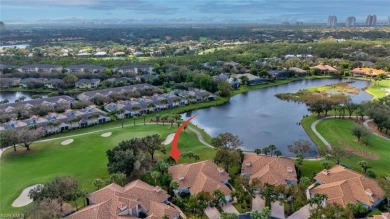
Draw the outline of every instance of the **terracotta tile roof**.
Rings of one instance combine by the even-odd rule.
[[[314,179],[322,184],[312,189],[310,192],[315,194],[316,193],[324,194],[328,197],[327,201],[339,204],[345,207],[349,203],[356,203],[361,202],[368,206],[372,206],[376,202],[384,197],[384,191],[379,187],[375,181],[362,175],[362,174],[355,172],[342,166],[337,165],[329,170],[324,170],[317,174]]]
[[[138,218],[129,214],[128,210],[137,208],[145,210],[149,218],[153,219],[162,218],[165,214],[172,218],[179,216],[179,212],[172,207],[163,203],[165,201],[170,197],[165,191],[158,187],[154,187],[140,180],[136,180],[123,187],[113,183],[103,188],[90,194],[88,197],[91,205],[67,217],[73,219],[118,219],[127,218],[125,219]]]
[[[182,164],[174,166],[169,167],[168,172],[172,175],[172,179],[178,183],[180,188],[189,188],[190,192],[194,195],[203,192],[213,193],[217,189],[221,190],[225,195],[230,195],[231,191],[223,182],[230,179],[228,173],[213,162],[209,160],[190,164]]]
[[[336,71],[338,70],[333,67],[328,65],[318,65],[310,68],[317,69],[324,71]]]
[[[254,153],[246,153],[244,159],[242,166],[242,174],[250,174],[250,182],[254,179],[258,179],[263,183],[267,183],[273,185],[287,185],[287,181],[297,181],[297,176],[293,160],[287,158],[273,157],[262,155],[258,155]]]
[[[362,73],[366,75],[378,75],[383,74],[386,72],[383,70],[379,70],[371,68],[356,68],[351,71],[354,73]]]

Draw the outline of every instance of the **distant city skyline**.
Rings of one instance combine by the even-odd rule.
[[[184,1],[178,0],[57,0],[1,0],[0,15],[0,20],[6,23],[48,23],[55,22],[74,23],[91,22],[89,21],[108,23],[163,23],[216,23],[225,22],[280,23],[284,22],[327,23],[328,15],[336,15],[340,21],[352,16],[356,18],[356,23],[365,23],[368,14],[376,14],[378,22],[387,22],[390,14],[390,0],[333,0],[329,1],[317,0],[218,0],[211,1],[207,0]]]

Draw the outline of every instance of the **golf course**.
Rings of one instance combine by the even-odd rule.
[[[74,176],[79,180],[81,187],[91,191],[95,189],[92,183],[95,178],[108,178],[106,151],[116,146],[120,141],[155,134],[159,134],[163,140],[170,134],[175,133],[178,125],[171,126],[167,124],[163,125],[149,124],[144,125],[142,119],[138,119],[135,127],[132,120],[126,120],[124,128],[121,127],[119,121],[92,127],[48,137],[40,142],[32,143],[31,152],[22,147],[18,147],[16,152],[11,148],[3,152],[0,161],[0,197],[0,213],[12,213],[21,212],[24,208],[15,208],[11,207],[12,203],[26,187],[47,182],[57,176],[61,176],[70,175]],[[180,134],[179,147],[182,152],[191,151],[199,155],[201,160],[208,159],[212,159],[215,153],[213,149],[203,145],[199,142],[198,137],[193,131],[187,129]],[[158,153],[156,157],[166,158],[170,155]],[[167,152],[169,152],[171,145],[167,145]],[[181,158],[178,162],[185,162],[186,160]]]

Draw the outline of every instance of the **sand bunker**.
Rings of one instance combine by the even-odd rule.
[[[112,132],[109,132],[101,134],[101,137],[108,137],[112,135]]]
[[[176,133],[171,133],[173,134],[169,134],[165,140],[164,140],[162,144],[164,145],[168,145],[169,144],[173,141],[175,134]]]
[[[28,193],[29,195],[30,190],[34,189],[35,188],[39,185],[43,185],[41,184],[38,184],[25,188],[19,196],[20,197],[16,198],[12,204],[12,207],[23,207],[33,202],[33,200],[29,198]]]
[[[67,145],[73,142],[75,140],[71,139],[68,139],[60,143],[63,145]]]

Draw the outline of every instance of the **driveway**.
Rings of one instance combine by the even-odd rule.
[[[220,217],[220,212],[214,207],[208,207],[205,209],[205,213],[209,219],[219,219]]]
[[[261,211],[262,211],[265,206],[265,200],[261,198],[259,194],[256,194],[256,197],[253,199],[252,204],[252,210],[255,211],[256,211],[256,210],[260,212]]]
[[[226,205],[222,206],[223,211],[225,212],[239,214],[239,213],[236,208],[231,204],[233,203],[227,203]]]
[[[284,211],[284,206],[278,201],[271,203],[271,216],[275,218],[283,219],[285,218]]]
[[[310,217],[310,209],[311,211],[314,207],[313,205],[313,207],[308,204],[302,207],[302,208],[295,212],[286,219],[309,219]]]

